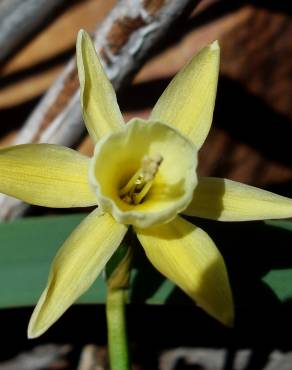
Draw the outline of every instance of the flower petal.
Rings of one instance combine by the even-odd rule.
[[[232,325],[234,315],[232,295],[223,258],[213,242],[210,238],[204,231],[181,218],[178,217],[169,223],[157,226],[147,229],[137,229],[137,235],[151,263],[164,275],[176,284],[205,310],[212,316],[227,325]]]
[[[96,205],[97,200],[88,182],[88,171],[89,159],[76,151],[65,147],[51,144],[25,144],[4,148],[0,150],[0,192],[17,198],[31,204],[49,207],[60,207],[60,208]]]
[[[80,95],[84,121],[90,135],[95,143],[105,134],[120,129],[124,122],[117,101],[115,92],[110,82],[107,77],[98,57],[94,46],[89,36],[85,31],[81,30],[78,35],[76,48],[78,72],[80,83]]]
[[[101,214],[99,210],[95,210],[77,227],[61,248],[53,261],[49,277],[47,286],[40,298],[31,318],[28,329],[28,337],[33,338],[39,336],[47,330],[67,309],[81,295],[89,288],[110,258],[121,242],[127,230],[125,226],[115,222],[113,218],[107,214]]]
[[[197,55],[175,76],[156,104],[149,119],[159,120],[166,123],[174,125],[188,136],[199,149],[203,144],[211,126],[216,95],[219,67],[220,49],[217,41],[204,49]]]
[[[197,186],[194,191],[193,199],[189,206],[183,213],[187,215],[222,221],[242,221],[287,218],[292,217],[292,200],[288,198],[251,186],[226,179],[206,177],[201,177]]]
[[[133,119],[119,132],[106,136],[96,145],[89,172],[89,180],[96,192],[98,203],[105,211],[110,213],[119,222],[140,227],[146,227],[169,221],[174,218],[177,214],[187,207],[192,198],[193,191],[197,183],[196,169],[197,163],[197,149],[190,140],[173,127],[156,121],[145,121],[141,119]],[[121,189],[135,173],[141,165],[144,156],[151,157],[160,154],[163,159],[157,174],[149,191],[142,203],[136,205],[130,204],[122,200],[119,193]],[[118,155],[111,154],[118,153]]]

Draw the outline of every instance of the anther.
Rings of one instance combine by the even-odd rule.
[[[130,204],[139,204],[144,198],[150,189],[152,185],[154,179],[158,171],[160,165],[163,159],[161,155],[158,154],[153,156],[144,156],[142,160],[141,167],[132,177],[125,186],[121,189],[119,194],[121,198],[126,202]]]

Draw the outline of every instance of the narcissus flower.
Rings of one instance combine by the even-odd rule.
[[[202,230],[177,214],[182,214],[224,221],[240,221],[273,218],[283,218],[292,216],[292,200],[246,185],[224,179],[212,178],[196,178],[197,154],[207,135],[211,125],[219,70],[219,47],[217,41],[205,48],[186,65],[171,82],[156,104],[148,120],[134,119],[125,125],[112,87],[105,74],[89,37],[83,30],[79,32],[77,44],[77,60],[81,91],[81,102],[85,124],[95,145],[94,156],[90,159],[73,150],[61,146],[44,144],[16,146],[2,149],[0,153],[0,191],[23,200],[31,204],[49,207],[66,207],[99,206],[75,230],[62,247],[53,261],[47,285],[33,313],[28,330],[29,337],[39,336],[49,328],[79,296],[88,289],[120,244],[131,225],[151,263],[164,275],[175,283],[213,317],[226,324],[231,324],[234,316],[232,296],[223,259],[210,237]]]

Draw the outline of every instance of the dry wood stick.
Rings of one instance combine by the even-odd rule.
[[[66,0],[20,0],[0,0],[0,62],[4,61],[30,34],[38,29],[58,7],[60,7]]]
[[[142,65],[153,48],[170,32],[170,28],[175,26],[176,22],[188,16],[190,12],[198,2],[193,0],[120,0],[94,33],[94,39],[95,45],[101,57],[106,71],[116,90],[125,85]],[[38,142],[54,143],[69,146],[74,145],[78,140],[84,131],[79,101],[79,87],[75,59],[69,61],[64,71],[48,91],[27,120],[15,140],[15,144]],[[0,200],[0,219],[10,219],[20,215],[25,208],[22,202],[3,196]]]

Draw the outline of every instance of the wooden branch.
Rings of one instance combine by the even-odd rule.
[[[0,3],[0,62],[2,62],[31,34],[41,27],[48,18],[56,9],[58,7],[63,4],[66,0],[49,0],[51,1],[43,0],[2,0]]]
[[[146,59],[150,52],[170,31],[177,21],[188,15],[197,2],[193,0],[121,0],[113,9],[94,33],[95,46],[101,57],[106,71],[116,90],[127,84]],[[61,75],[48,91],[27,120],[15,140],[15,144],[47,142],[71,146],[77,142],[84,130],[79,100],[79,85],[75,60],[71,60]],[[4,196],[0,199],[0,220],[12,219],[23,213],[25,208],[20,201]]]
[[[83,348],[81,353],[77,370],[91,370],[95,369],[102,370],[108,370],[110,369],[108,361],[108,356],[106,348],[102,347],[97,347],[96,345],[90,344],[88,345],[87,345]]]
[[[71,346],[69,345],[43,344],[45,345],[40,345],[30,350],[28,350],[19,354],[15,357],[4,362],[0,362],[0,370],[35,370],[48,369],[67,368],[67,362],[64,357],[72,350]]]

